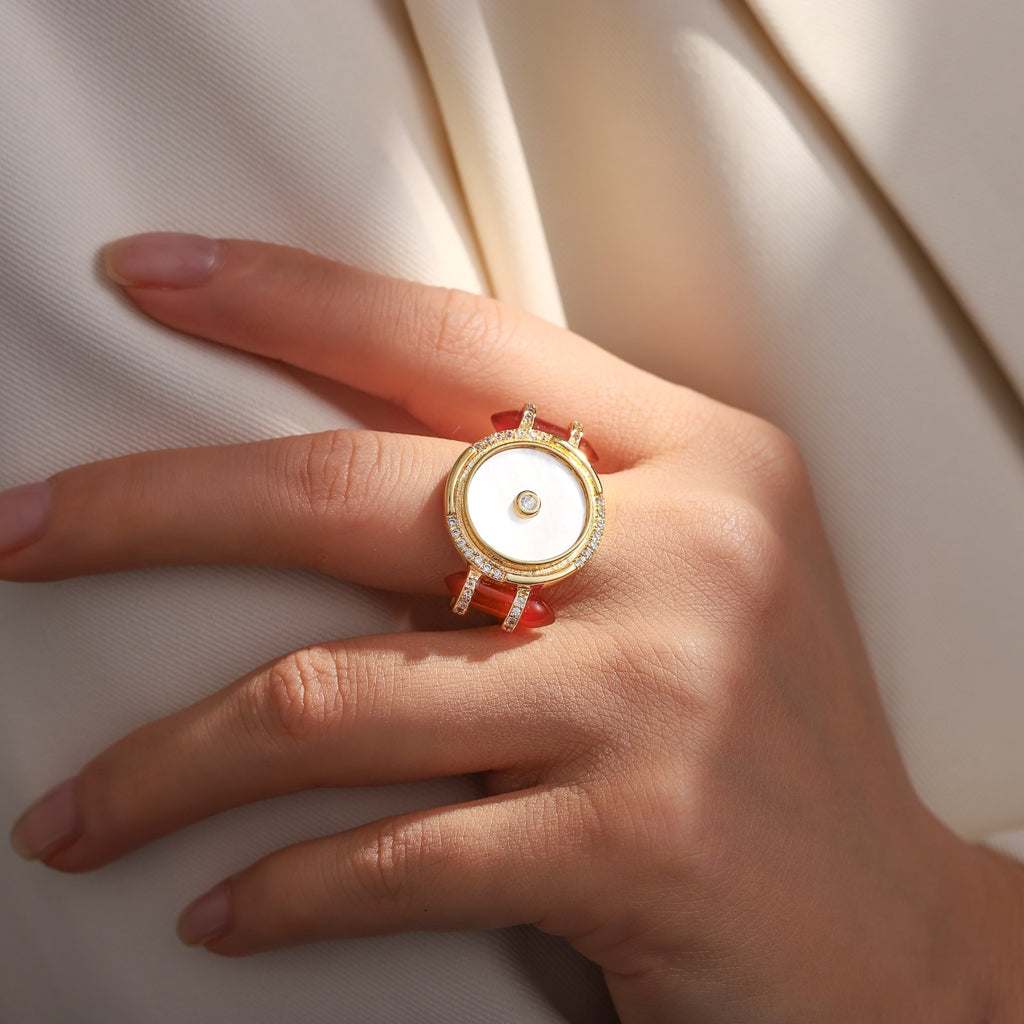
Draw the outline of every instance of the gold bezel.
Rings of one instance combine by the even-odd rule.
[[[587,458],[569,441],[542,431],[523,428],[492,433],[469,447],[456,462],[448,477],[445,492],[446,518],[452,542],[470,565],[474,565],[486,576],[497,581],[534,586],[554,583],[578,571],[595,552],[603,533],[604,521],[604,501],[602,483]],[[556,558],[545,562],[520,562],[511,560],[497,552],[480,539],[466,513],[465,493],[467,485],[480,465],[499,452],[514,448],[528,448],[544,451],[557,457],[571,469],[583,488],[587,505],[587,521],[575,544]]]

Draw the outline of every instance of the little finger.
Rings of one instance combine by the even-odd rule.
[[[384,820],[342,834],[285,848],[246,868],[187,908],[178,923],[182,941],[225,955],[238,956],[315,941],[402,932],[491,929],[543,921],[564,904],[573,902],[585,802],[574,787],[543,788]]]

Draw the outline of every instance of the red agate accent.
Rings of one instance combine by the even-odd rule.
[[[478,582],[471,602],[471,606],[503,620],[507,615],[517,592],[515,585],[501,584],[483,576]],[[518,622],[518,626],[536,628],[548,625],[555,621],[555,615],[545,601],[531,594]],[[446,577],[445,582],[452,596],[459,597],[469,571],[463,571]]]
[[[493,426],[496,431],[514,430],[518,428],[522,415],[522,410],[510,410],[492,414],[491,421]],[[565,440],[570,440],[571,428],[560,427],[550,422],[537,417],[534,421],[534,428],[539,431],[559,437]],[[579,449],[592,465],[599,461],[597,452],[585,437],[580,440]]]

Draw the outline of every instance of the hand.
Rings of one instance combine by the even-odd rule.
[[[600,455],[609,517],[600,551],[587,568],[549,593],[558,621],[542,631],[503,635],[497,627],[359,638],[292,652],[194,706],[128,735],[21,817],[13,834],[18,849],[61,871],[89,871],[171,831],[239,804],[316,786],[371,785],[480,772],[489,795],[476,802],[406,815],[281,850],[233,876],[184,913],[182,938],[232,957],[314,940],[427,929],[492,928],[528,922],[567,940],[602,967],[622,1021],[994,1021],[1009,1008],[1024,900],[1019,869],[958,840],[920,805],[901,764],[795,448],[776,428],[625,364],[570,333],[483,298],[378,277],[279,246],[153,236],[116,243],[108,252],[109,269],[144,313],[180,330],[301,367],[367,391],[410,412],[439,437],[344,431],[237,446],[147,453],[71,469],[20,494],[23,545],[0,558],[0,575],[9,580],[42,580],[149,565],[223,562],[307,566],[378,587],[436,594],[461,563],[443,528],[441,485],[465,444],[489,432],[489,413],[532,400],[547,420],[581,420]]]

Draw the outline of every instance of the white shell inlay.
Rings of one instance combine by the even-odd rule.
[[[465,491],[466,513],[481,541],[500,555],[517,562],[547,562],[560,557],[573,547],[580,537],[587,522],[587,499],[583,486],[572,469],[560,458],[543,450],[523,447],[505,449],[482,459],[467,484]],[[526,518],[516,512],[515,501],[522,491],[532,491],[539,497],[541,507],[535,515]]]

